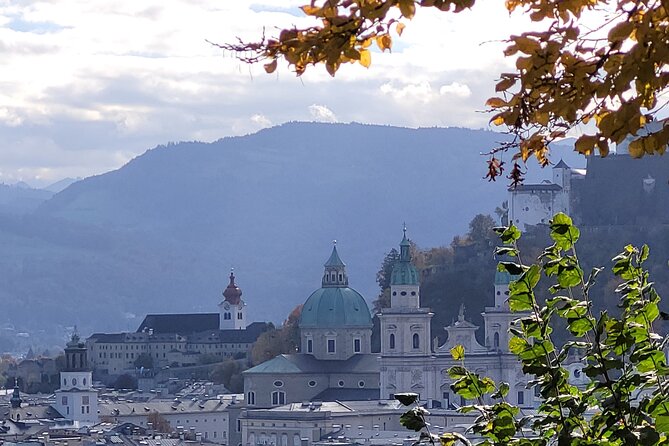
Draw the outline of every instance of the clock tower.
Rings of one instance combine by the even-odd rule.
[[[223,293],[224,299],[219,305],[220,315],[220,330],[241,329],[246,329],[246,306],[243,300],[241,299],[242,293],[241,289],[236,285],[235,281],[234,270],[229,275],[230,281]]]

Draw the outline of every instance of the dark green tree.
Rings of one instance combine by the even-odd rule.
[[[376,300],[373,303],[373,312],[377,313],[381,311],[381,309],[386,308],[390,306],[390,289],[392,269],[395,263],[399,258],[399,253],[394,247],[385,255],[380,268],[376,276],[376,280],[379,287],[379,293]]]
[[[141,353],[135,360],[133,365],[137,368],[152,369],[154,365],[153,357],[150,354],[146,353]]]

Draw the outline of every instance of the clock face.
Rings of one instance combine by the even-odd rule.
[[[224,303],[224,308],[225,310],[229,310],[230,306],[229,303],[225,302],[227,303]]]

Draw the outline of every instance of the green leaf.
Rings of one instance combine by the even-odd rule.
[[[550,222],[551,237],[559,248],[563,250],[569,250],[579,238],[580,232],[577,228],[573,226],[573,223],[570,217],[563,213],[557,213]]]
[[[491,395],[493,399],[494,398],[500,399],[507,396],[510,389],[510,388],[509,384],[505,382],[501,382],[498,387],[497,391]]]
[[[453,359],[457,361],[463,360],[465,356],[465,350],[463,346],[458,344],[459,345],[454,346],[450,351],[451,354]]]
[[[424,419],[424,415],[427,411],[421,407],[417,407],[410,410],[401,415],[400,419],[400,423],[405,427],[410,430],[419,431],[423,429],[426,425]]]
[[[408,406],[415,403],[418,399],[418,394],[414,393],[396,393],[393,397],[405,406]]]
[[[511,225],[511,226],[503,228],[503,230],[500,235],[501,241],[505,244],[512,244],[516,241],[521,237],[521,233],[515,225]],[[496,232],[498,232],[499,228],[495,228]]]
[[[466,368],[461,366],[454,366],[448,369],[448,375],[453,379],[458,379],[462,377],[467,375],[468,372]]]
[[[523,266],[514,262],[503,262],[498,263],[497,271],[502,272],[507,272],[513,276],[523,274],[524,270]]]

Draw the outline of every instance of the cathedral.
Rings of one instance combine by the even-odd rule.
[[[484,321],[483,346],[475,338],[479,327],[465,319],[465,307],[461,305],[457,321],[445,328],[448,334],[447,340],[442,346],[432,345],[430,323],[433,313],[427,308],[421,306],[417,271],[411,261],[410,246],[406,233],[400,245],[400,257],[393,269],[391,279],[391,305],[379,314],[381,325],[381,350],[379,360],[381,397],[392,399],[395,393],[408,392],[416,393],[432,408],[455,408],[468,402],[454,395],[450,388],[452,381],[447,373],[449,368],[460,363],[453,360],[450,351],[455,345],[462,345],[465,350],[465,366],[478,374],[509,383],[513,392],[509,397],[510,402],[523,406],[533,406],[533,395],[526,387],[528,378],[522,373],[521,365],[514,354],[508,350],[509,328],[511,322],[523,315],[510,312],[507,301],[511,277],[505,273],[497,272],[495,278],[493,306],[486,307],[483,315]]]
[[[243,373],[247,408],[267,408],[302,401],[353,401],[393,399],[395,393],[414,392],[431,408],[452,409],[467,403],[453,394],[450,388],[452,382],[447,372],[455,363],[449,350],[458,344],[465,347],[465,366],[479,374],[511,385],[510,402],[525,407],[533,406],[533,393],[526,389],[527,380],[516,357],[508,350],[509,326],[520,314],[510,312],[507,301],[510,276],[504,273],[495,273],[493,306],[486,307],[483,316],[484,320],[483,345],[476,338],[479,327],[466,320],[464,305],[460,309],[458,320],[447,327],[448,339],[443,345],[434,345],[430,324],[433,314],[430,309],[421,306],[419,276],[411,258],[410,245],[405,228],[398,260],[393,268],[391,278],[391,304],[378,315],[380,320],[381,352],[371,352],[372,316],[364,298],[349,285],[345,265],[339,256],[336,245],[325,265],[320,288],[313,292],[305,302],[299,322],[301,341],[300,353],[280,355]]]

